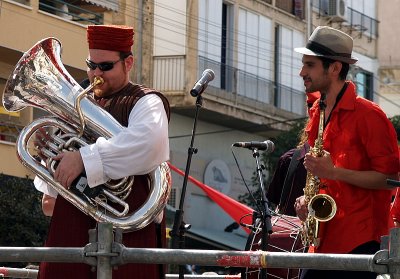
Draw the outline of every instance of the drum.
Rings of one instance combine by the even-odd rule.
[[[296,217],[284,215],[278,215],[271,218],[272,229],[273,231],[267,238],[267,251],[276,252],[297,252],[302,253],[306,250],[302,243],[300,235],[301,225],[301,221]],[[261,250],[261,239],[262,233],[260,220],[255,220],[255,229],[249,235],[245,249],[247,251],[252,251]],[[273,278],[292,279],[299,278],[299,269],[286,269],[271,268],[267,269],[268,278]],[[243,279],[258,279],[260,275],[260,269],[254,269],[246,268],[242,270],[241,277]]]

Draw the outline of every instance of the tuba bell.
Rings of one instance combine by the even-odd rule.
[[[21,110],[28,106],[36,107],[47,112],[49,116],[36,119],[22,130],[17,141],[17,155],[22,164],[47,183],[59,194],[83,212],[99,222],[107,222],[112,224],[114,228],[120,228],[126,231],[138,230],[146,226],[160,217],[167,202],[171,187],[171,173],[166,161],[149,174],[149,183],[150,193],[145,203],[135,211],[129,213],[129,206],[124,200],[131,192],[134,176],[123,178],[117,181],[113,180],[93,188],[95,191],[89,192],[72,189],[66,189],[52,178],[57,164],[52,158],[61,152],[78,150],[82,146],[92,143],[99,137],[109,138],[119,133],[124,128],[112,116],[98,105],[92,97],[87,94],[97,83],[102,83],[101,78],[96,80],[85,90],[72,78],[65,68],[61,60],[61,42],[55,38],[47,38],[40,41],[22,56],[6,83],[3,95],[3,105],[6,110],[12,112]],[[33,136],[41,129],[49,131],[46,144],[38,150],[32,147]],[[42,160],[38,159],[39,150]]]

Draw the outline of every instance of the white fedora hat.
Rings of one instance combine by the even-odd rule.
[[[345,63],[352,64],[356,63],[359,60],[355,57],[352,57],[353,39],[347,34],[339,30],[326,26],[318,26],[312,33],[306,46],[304,47],[293,49],[297,52],[306,55],[325,57],[333,60],[340,61]]]

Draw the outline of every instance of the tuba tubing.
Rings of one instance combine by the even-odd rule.
[[[49,171],[27,151],[29,139],[36,130],[42,127],[51,126],[66,129],[65,123],[56,118],[40,118],[28,125],[21,131],[17,145],[17,153],[22,164],[51,186],[64,198],[80,210],[93,218],[99,222],[107,222],[112,224],[114,228],[120,228],[126,231],[133,231],[142,229],[155,220],[162,212],[168,199],[170,188],[170,183],[169,179],[164,179],[165,176],[169,176],[170,171],[167,163],[163,163],[154,171],[150,175],[151,185],[153,185],[148,198],[145,204],[131,215],[117,218],[100,211],[98,208],[92,205],[85,200],[67,190],[59,183],[55,181]],[[69,127],[73,133],[75,131]],[[158,187],[153,186],[158,185]]]
[[[82,125],[80,118],[74,113],[77,96],[84,91],[79,85],[69,74],[61,62],[61,44],[56,38],[47,38],[40,41],[24,54],[17,64],[13,72],[7,81],[3,94],[3,105],[7,111],[18,111],[30,106],[47,111],[51,116],[37,119],[22,129],[17,141],[17,155],[22,164],[47,183],[63,197],[84,213],[90,216],[98,222],[107,222],[112,224],[114,228],[120,228],[126,231],[140,230],[154,221],[158,221],[166,205],[171,188],[171,178],[170,169],[165,161],[149,174],[149,182],[150,193],[143,205],[135,211],[122,216],[113,214],[106,208],[101,210],[98,203],[93,204],[70,191],[54,180],[50,171],[35,158],[29,151],[29,144],[31,138],[37,130],[43,127],[54,127],[69,133],[82,135],[86,142],[93,142],[99,137],[109,138],[120,132],[123,128],[110,114],[100,107],[96,103],[90,96],[85,96],[80,102],[83,120],[87,126]],[[108,190],[103,184],[96,187],[104,187],[104,192]]]

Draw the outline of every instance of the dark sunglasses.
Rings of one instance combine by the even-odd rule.
[[[125,59],[120,59],[114,62],[107,62],[95,63],[91,61],[88,59],[86,59],[86,63],[89,69],[94,70],[98,67],[101,71],[111,71],[109,70],[113,69],[114,65],[115,64],[120,61],[122,61]]]

